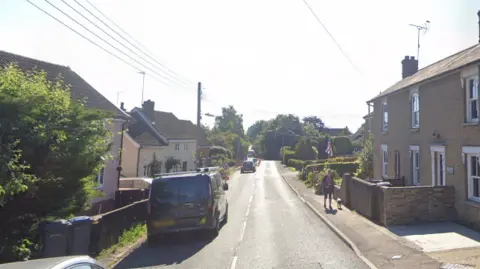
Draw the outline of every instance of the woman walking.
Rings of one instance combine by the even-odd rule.
[[[330,169],[329,169],[326,175],[323,177],[322,182],[322,188],[324,195],[324,207],[327,208],[326,204],[327,202],[327,195],[329,199],[329,208],[331,211],[332,207],[332,198],[334,190],[334,184],[333,175],[333,171]]]

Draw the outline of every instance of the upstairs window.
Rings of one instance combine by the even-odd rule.
[[[188,150],[188,143],[185,143],[184,146],[184,150]]]
[[[382,130],[383,132],[387,132],[388,130],[388,106],[386,102],[385,101],[382,105]]]
[[[176,151],[180,150],[180,143],[175,143],[175,149]]]
[[[474,76],[475,77],[470,77],[466,79],[466,107],[467,122],[478,122],[479,120],[479,96],[478,83],[479,85],[478,77]]]
[[[412,128],[419,128],[419,95],[420,94],[416,93],[412,95],[412,100],[411,105],[412,103]]]

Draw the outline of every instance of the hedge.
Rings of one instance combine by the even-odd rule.
[[[295,152],[291,150],[287,150],[283,152],[282,160],[283,164],[287,164],[288,165],[290,159],[294,159],[295,157]]]
[[[296,159],[289,159],[287,165],[287,166],[291,167],[295,167],[298,171],[302,170],[304,166],[304,161]]]
[[[334,170],[341,176],[346,173],[356,173],[357,170],[359,165],[357,162],[336,162],[334,163],[329,163],[315,164],[307,165],[304,170],[303,173],[305,175],[315,170],[318,171],[323,171],[324,169],[327,164],[329,168]]]
[[[351,154],[353,151],[351,140],[347,137],[343,136],[337,136],[339,137],[334,137],[332,143],[334,147],[334,151],[336,155],[349,154]]]

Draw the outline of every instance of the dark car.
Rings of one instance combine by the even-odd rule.
[[[151,243],[160,235],[177,232],[200,230],[208,230],[214,236],[218,235],[221,222],[226,223],[228,218],[228,202],[224,191],[228,190],[228,185],[217,171],[208,171],[208,169],[204,169],[197,172],[193,172],[170,174],[165,174],[153,179],[150,190],[148,205],[147,230],[149,243]]]
[[[251,161],[244,161],[242,166],[241,169],[241,173],[245,173],[246,171],[255,172],[256,172],[256,169],[254,163]]]

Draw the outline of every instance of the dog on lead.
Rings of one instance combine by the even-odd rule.
[[[342,200],[339,198],[337,198],[337,208],[340,210],[342,210]]]

